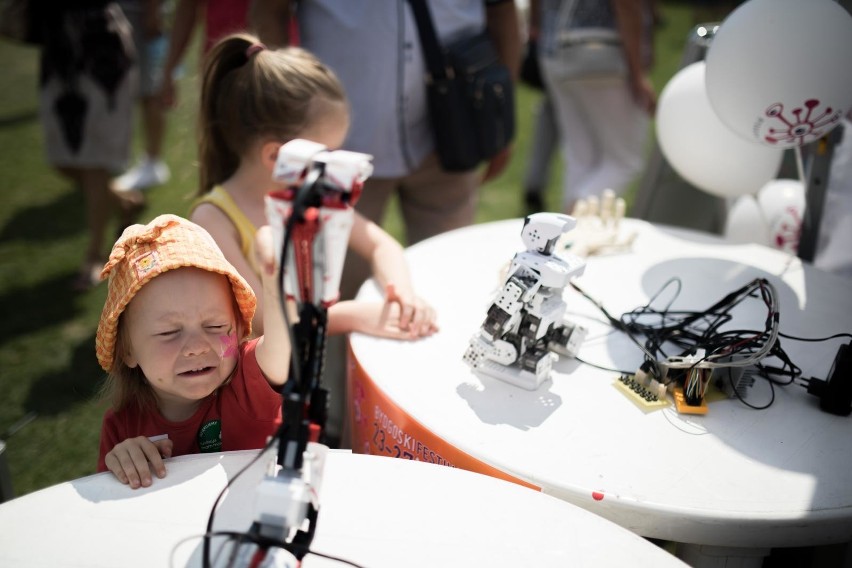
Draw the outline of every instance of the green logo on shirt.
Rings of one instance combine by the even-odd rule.
[[[201,453],[222,452],[221,425],[220,419],[214,419],[203,424],[198,431],[197,438],[198,445]]]

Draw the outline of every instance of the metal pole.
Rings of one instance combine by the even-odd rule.
[[[654,222],[696,229],[719,234],[723,233],[727,212],[727,205],[724,199],[710,194],[694,187],[679,176],[667,162],[655,141],[639,186],[631,211],[631,216]],[[682,69],[690,64],[704,59],[718,27],[718,23],[708,23],[695,26],[688,35],[679,68]]]
[[[804,182],[805,188],[805,209],[803,213],[801,232],[797,253],[799,258],[807,262],[813,262],[817,247],[831,165],[834,149],[843,137],[843,126],[838,126],[820,139],[796,150],[806,155],[802,161],[807,163]]]

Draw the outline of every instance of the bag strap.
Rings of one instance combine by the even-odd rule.
[[[454,74],[452,68],[446,61],[435,31],[433,21],[426,0],[408,0],[413,12],[422,49],[428,70],[427,83],[434,78],[453,78]]]

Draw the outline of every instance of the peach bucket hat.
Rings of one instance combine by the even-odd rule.
[[[251,334],[251,323],[256,307],[256,297],[250,286],[226,259],[210,234],[200,226],[176,215],[166,214],[157,217],[146,225],[137,224],[127,227],[115,244],[101,274],[101,279],[109,278],[108,293],[96,333],[96,351],[98,360],[103,370],[110,371],[114,363],[116,337],[119,317],[140,288],[155,277],[169,270],[184,267],[194,267],[225,275],[229,279],[242,320],[243,338]]]

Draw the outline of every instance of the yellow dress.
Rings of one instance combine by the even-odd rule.
[[[197,199],[191,206],[190,213],[202,203],[208,203],[217,207],[226,215],[237,230],[240,240],[241,253],[249,263],[256,275],[261,276],[260,268],[257,263],[255,251],[255,236],[257,228],[242,211],[230,195],[220,186],[215,186],[209,193]]]

